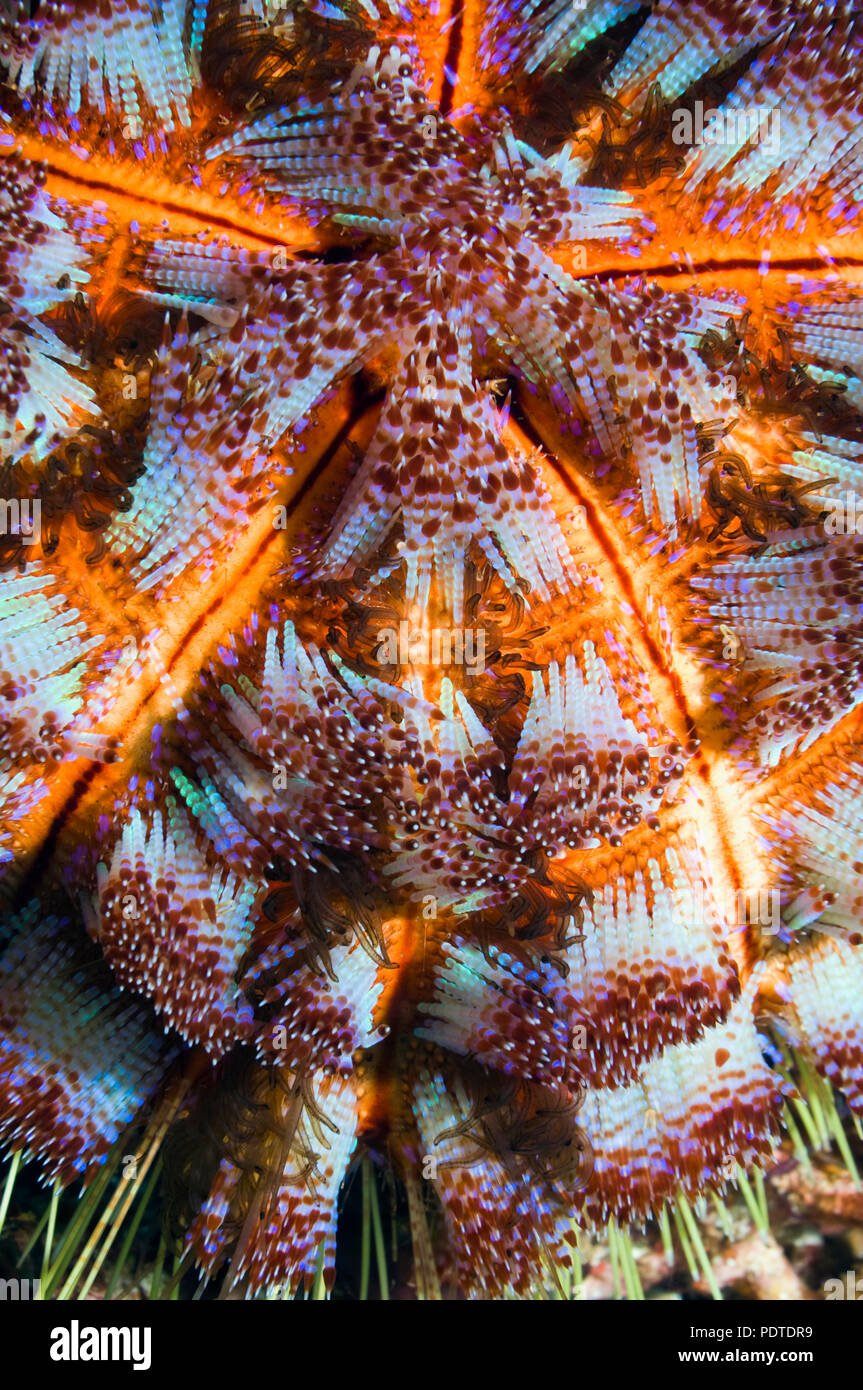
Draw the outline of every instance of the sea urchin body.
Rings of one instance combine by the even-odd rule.
[[[7,525],[0,542],[0,1137],[52,1180],[100,1183],[130,1144],[139,1186],[160,1153],[178,1253],[226,1292],[334,1284],[340,1191],[365,1155],[389,1167],[406,1199],[418,1296],[533,1297],[572,1272],[579,1232],[641,1224],[772,1161],[803,1071],[846,1119],[863,1097],[862,538],[856,520],[863,355],[853,247],[859,246],[861,20],[847,3],[459,3],[126,0],[22,6],[0,3],[4,87],[0,169],[0,474]]]

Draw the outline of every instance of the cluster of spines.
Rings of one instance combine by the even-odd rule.
[[[525,3],[516,3],[512,0],[489,0],[484,18],[479,47],[479,60],[483,68],[499,73],[502,78],[564,68],[589,43],[638,8],[638,0],[587,0],[575,6],[570,0],[529,0]]]
[[[357,1092],[354,1080],[337,1072],[315,1072],[303,1088],[261,1082],[258,1104],[269,1111],[271,1131],[266,1152],[265,1193],[255,1189],[242,1162],[223,1157],[209,1194],[186,1240],[204,1270],[213,1271],[231,1256],[227,1287],[241,1280],[251,1294],[265,1287],[279,1287],[292,1294],[302,1284],[309,1286],[320,1268],[328,1288],[334,1283],[337,1197],[357,1142]]]
[[[686,755],[680,744],[654,736],[653,747],[622,711],[607,664],[588,641],[579,662],[572,652],[562,668],[552,662],[545,681],[537,673],[517,751],[506,773],[504,755],[464,695],[443,679],[439,706],[425,699],[417,677],[398,688],[371,677],[358,678],[332,654],[328,664],[316,648],[299,643],[292,625],[286,623],[280,653],[274,628],[269,630],[259,696],[246,681],[239,691],[225,683],[220,689],[232,730],[202,729],[196,718],[188,726],[194,771],[172,770],[172,780],[204,833],[233,872],[263,872],[274,855],[288,864],[312,864],[327,847],[365,855],[392,853],[383,870],[392,887],[418,900],[433,892],[442,906],[462,912],[505,905],[515,886],[531,878],[536,857],[601,843],[620,844],[625,831],[646,819],[650,825],[664,796],[684,774]],[[505,775],[505,794],[496,782]]]
[[[784,309],[783,318],[791,342],[801,358],[818,365],[807,369],[811,372],[820,370],[825,379],[835,381],[838,387],[845,387],[845,398],[858,409],[863,406],[863,310],[860,297],[844,293],[828,281],[821,285],[817,293],[799,291]]]
[[[149,827],[139,811],[133,810],[102,876],[97,930],[100,946],[120,985],[150,998],[165,1021],[189,1043],[201,1045],[216,1058],[250,1031],[251,1009],[240,994],[236,976],[252,931],[252,909],[257,892],[254,881],[214,875],[196,849],[188,822],[172,797],[167,804],[166,819],[156,810]]]
[[[693,1195],[710,1186],[719,1187],[729,1180],[735,1161],[743,1168],[767,1163],[779,1139],[778,1105],[790,1088],[765,1061],[753,1017],[753,1004],[759,976],[755,973],[724,1023],[709,1030],[697,1042],[672,1045],[645,1066],[638,1079],[620,1088],[588,1091],[581,1119],[594,1157],[594,1172],[584,1195],[585,1213],[599,1227],[612,1217],[630,1220],[658,1212],[680,1187]]]
[[[0,1140],[40,1160],[46,1175],[67,1182],[83,1175],[91,1177],[125,1127],[134,1119],[160,1083],[171,1055],[168,1048],[157,1039],[146,1011],[105,984],[105,972],[70,941],[68,920],[46,913],[38,901],[32,901],[19,915],[4,922],[5,951],[0,966]]]
[[[639,29],[604,81],[604,93],[633,119],[650,103],[658,83],[666,102],[680,102],[687,90],[706,77],[723,77],[747,53],[758,57],[715,105],[705,102],[717,127],[701,142],[690,124],[690,140],[670,148],[685,155],[678,186],[706,223],[730,234],[766,230],[781,220],[789,228],[804,220],[807,205],[826,183],[830,191],[829,213],[839,233],[859,224],[858,190],[863,149],[859,136],[859,70],[855,58],[861,42],[859,17],[847,0],[746,3],[741,0],[694,0],[683,7],[674,0],[655,0]],[[588,44],[639,8],[629,0],[590,0],[576,7],[561,0],[535,0],[517,7],[504,0],[495,0],[488,6],[480,44],[480,63],[504,80],[515,81],[537,71],[563,70]],[[771,197],[762,196],[767,182]]]
[[[762,814],[767,847],[782,870],[786,903],[781,914],[786,936],[782,951],[771,958],[773,992],[781,1030],[814,1061],[814,1066],[858,1108],[863,1100],[863,1051],[861,1047],[860,999],[863,976],[863,821],[859,803],[863,785],[863,767],[849,755],[839,751],[825,758],[815,786],[787,805],[770,804]]]
[[[542,158],[507,131],[483,149],[484,165],[465,138],[433,112],[420,89],[412,90],[408,56],[395,47],[373,50],[366,63],[325,104],[277,110],[214,148],[211,155],[242,154],[297,199],[321,201],[321,212],[353,223],[395,245],[356,267],[290,268],[275,280],[288,295],[301,287],[314,308],[309,337],[299,331],[310,310],[283,311],[276,289],[257,309],[256,323],[285,312],[299,343],[317,342],[322,310],[330,321],[313,363],[284,361],[296,383],[277,421],[281,429],[296,423],[340,374],[373,357],[395,337],[402,363],[381,416],[381,426],[316,566],[327,577],[368,561],[398,515],[404,527],[409,592],[422,605],[436,553],[438,569],[452,584],[474,539],[504,574],[492,535],[506,558],[545,595],[549,581],[564,589],[570,582],[565,543],[532,469],[509,457],[498,441],[488,402],[478,396],[463,362],[476,349],[498,353],[532,384],[544,383],[565,415],[583,406],[603,453],[628,456],[639,477],[645,511],[674,531],[678,512],[697,519],[702,501],[696,422],[728,416],[734,402],[727,380],[706,368],[696,353],[702,334],[725,323],[730,305],[694,294],[669,294],[635,284],[625,290],[587,285],[560,270],[538,243],[558,238],[624,241],[636,215],[628,197],[576,183],[567,158]],[[228,300],[243,274],[243,258],[167,246],[159,249],[149,272],[152,282],[188,306]],[[420,444],[428,434],[448,436],[449,490],[430,467],[435,446],[395,467],[396,444],[407,428]],[[246,265],[247,296],[257,302],[261,267]],[[418,331],[410,312],[420,293],[432,312]],[[249,343],[256,357],[262,346],[272,367],[285,359],[284,347]],[[455,205],[472,227],[468,238],[452,218]],[[608,383],[615,378],[629,409],[621,411]],[[458,622],[459,593],[449,595]]]
[[[739,555],[714,564],[707,572],[691,579],[700,603],[714,623],[725,623],[742,641],[747,669],[773,672],[774,680],[750,697],[757,709],[746,716],[744,727],[760,762],[773,767],[794,750],[804,751],[860,703],[863,674],[863,628],[860,617],[861,579],[860,566],[863,544],[858,536],[817,537],[808,544],[777,542],[764,556]]]
[[[122,112],[126,138],[138,141],[144,133],[147,114],[151,110],[163,131],[190,124],[191,81],[183,35],[186,18],[186,0],[112,0],[108,3],[73,4],[68,0],[49,0],[41,8],[37,21],[30,21],[29,8],[23,5],[0,25],[1,57],[11,83],[24,93],[63,107],[74,120],[85,103],[104,116],[116,110]]]
[[[95,752],[80,727],[88,669],[84,658],[102,647],[104,638],[91,634],[81,614],[69,605],[52,575],[29,571],[23,575],[6,575],[0,587],[0,726],[3,738],[0,768],[7,770],[26,761],[41,762]]]
[[[526,1298],[537,1287],[543,1268],[569,1266],[574,1240],[567,1211],[554,1187],[546,1187],[520,1154],[499,1137],[507,1130],[512,1131],[513,1111],[519,1129],[526,1127],[546,1139],[552,1164],[556,1160],[555,1144],[563,1146],[569,1168],[579,1169],[580,1133],[575,1123],[574,1106],[561,1101],[560,1093],[540,1087],[527,1090],[497,1109],[505,1114],[496,1116],[493,1103],[477,1110],[460,1079],[449,1069],[424,1060],[418,1064],[412,1099],[419,1139],[428,1158],[435,1162],[435,1185],[443,1201],[448,1238],[458,1284],[470,1298]]]
[[[447,717],[437,727],[437,738],[429,726],[419,732],[427,765],[441,763],[442,787],[431,784],[424,790],[420,764],[416,800],[407,806],[398,853],[390,870],[395,886],[416,885],[420,893],[434,892],[442,904],[462,912],[503,905],[517,883],[530,877],[528,867],[537,852],[551,857],[570,849],[621,842],[622,834],[646,817],[649,824],[670,783],[684,774],[683,749],[670,739],[664,748],[649,748],[635,726],[623,714],[606,664],[587,641],[580,661],[570,652],[562,670],[556,661],[547,668],[548,689],[538,673],[516,752],[507,773],[505,798],[496,790],[491,769],[502,764],[500,752],[461,692],[456,692],[458,719],[446,680],[440,701]]]
[[[827,936],[818,939],[790,956],[786,967],[793,1039],[813,1058],[817,1068],[846,1098],[849,1105],[859,1111],[863,1106],[863,1029],[860,1018],[860,1000],[863,993],[863,951],[845,941]]]
[[[581,910],[582,920],[574,941],[556,955],[554,963],[537,961],[511,942],[478,944],[457,936],[445,943],[433,1001],[424,1006],[425,1018],[421,1035],[451,1050],[476,1057],[491,1068],[544,1084],[619,1086],[635,1078],[639,1068],[666,1046],[693,1041],[725,1018],[740,989],[737,971],[723,944],[731,928],[713,902],[706,870],[682,844],[680,858],[669,848],[662,863],[650,859],[645,870],[593,894]]]
[[[45,171],[14,152],[4,151],[0,160],[0,340],[3,349],[0,365],[0,443],[7,458],[34,450],[39,458],[77,421],[98,416],[93,389],[68,369],[81,367],[80,358],[40,316],[53,307],[76,294],[87,281],[86,254],[44,191]]]
[[[240,518],[247,520],[261,502],[266,448],[254,448],[263,434],[260,398],[248,393],[248,381],[240,372],[255,368],[253,357],[239,363],[219,362],[196,395],[190,389],[194,366],[202,347],[183,319],[173,336],[167,326],[152,380],[149,433],[143,461],[149,490],[139,492],[127,512],[116,517],[106,532],[105,544],[128,567],[143,591],[153,589],[160,597],[178,577],[194,567],[203,576],[213,574],[219,550],[229,545]],[[202,487],[202,461],[207,464]]]
[[[278,1005],[269,1020],[259,1028],[256,1045],[260,1059],[295,1073],[320,1070],[351,1072],[354,1052],[380,1040],[373,1013],[382,987],[379,964],[357,938],[346,945],[334,947],[329,955],[332,978],[304,963],[269,987],[263,1001],[266,1006]]]

